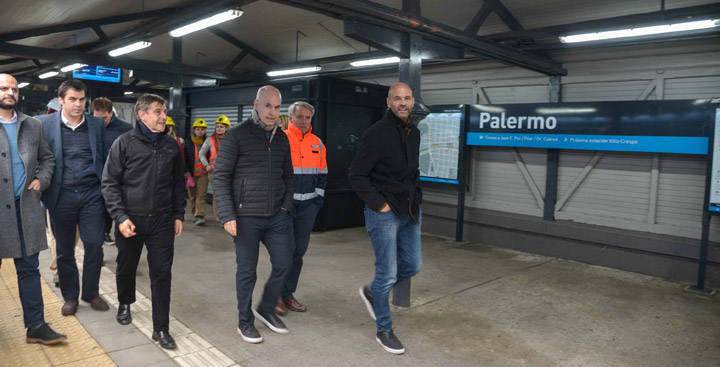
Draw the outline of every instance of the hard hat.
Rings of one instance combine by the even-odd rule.
[[[207,124],[205,120],[201,118],[197,118],[199,119],[196,119],[192,126],[193,129],[199,127],[203,128],[207,128]]]
[[[216,119],[215,124],[223,124],[227,126],[229,128],[231,125],[230,121],[228,117],[224,115],[221,115]]]
[[[166,126],[175,126],[175,124],[173,120],[170,116],[167,116],[166,122]]]
[[[48,102],[47,107],[56,111],[59,111],[61,108],[60,102],[59,102],[58,98],[53,98]]]

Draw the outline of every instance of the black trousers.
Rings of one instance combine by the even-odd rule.
[[[104,232],[105,234],[109,234],[112,228],[113,220],[109,213],[106,210],[105,212]]]
[[[119,304],[131,304],[135,302],[136,280],[136,272],[144,244],[147,248],[147,257],[151,282],[152,314],[154,331],[169,331],[169,315],[171,284],[171,271],[174,253],[174,220],[170,212],[162,215],[149,217],[135,216],[130,216],[130,220],[134,223],[136,235],[127,239],[118,231],[118,223],[115,227],[115,238],[118,251],[116,278]]]

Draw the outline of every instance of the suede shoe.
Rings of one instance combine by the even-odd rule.
[[[175,341],[171,335],[166,331],[154,331],[152,335],[152,340],[159,342],[160,346],[165,349],[174,349],[177,347]]]
[[[282,300],[283,299],[279,299],[278,302],[278,303],[274,308],[274,312],[279,315],[282,316],[286,315],[287,311],[285,304]]]
[[[299,312],[305,312],[307,311],[307,307],[302,304],[293,297],[284,300],[284,304],[286,308],[292,311]]]
[[[359,292],[366,306],[368,312],[373,320],[376,320],[376,317],[374,309],[373,298],[372,294],[368,286],[366,285],[361,287],[360,286]]]
[[[118,311],[117,318],[116,318],[119,324],[123,325],[127,325],[131,323],[132,321],[132,317],[131,313],[130,304],[119,304],[118,307]]]
[[[263,340],[263,338],[257,329],[251,324],[246,325],[238,324],[237,331],[244,341],[254,344],[261,343]]]
[[[34,328],[28,328],[26,335],[26,343],[40,343],[46,345],[56,344],[67,340],[66,335],[60,334],[56,332],[46,323],[38,327]]]
[[[397,338],[394,334],[392,330],[388,331],[378,332],[376,336],[376,341],[388,352],[395,354],[404,354],[405,350],[401,342]]]
[[[280,334],[288,334],[289,330],[278,316],[273,312],[266,313],[257,310],[253,310],[254,315],[269,328],[273,331]]]
[[[90,303],[92,309],[99,311],[105,311],[109,310],[109,307],[107,303],[99,296],[96,297],[91,299],[82,298],[83,301]]]
[[[67,316],[74,315],[77,311],[79,302],[77,301],[79,300],[74,300],[70,301],[66,301],[63,305],[61,309],[61,313],[63,316]]]

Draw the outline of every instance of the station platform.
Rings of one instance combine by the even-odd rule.
[[[30,366],[79,365],[102,365],[85,363],[90,357],[54,361],[50,354],[63,349],[67,354],[87,353],[74,347],[95,341],[97,358],[104,356],[117,366],[373,366],[585,366],[700,366],[717,364],[720,357],[720,299],[683,292],[684,284],[639,274],[471,243],[457,246],[448,238],[423,233],[423,269],[412,281],[411,307],[392,309],[394,330],[408,352],[399,356],[385,352],[375,340],[375,328],[358,293],[359,287],[373,280],[373,250],[364,227],[313,233],[296,296],[309,310],[304,313],[289,312],[283,319],[291,332],[286,335],[275,334],[259,322],[255,324],[265,340],[259,345],[246,344],[236,332],[235,253],[232,240],[209,214],[206,227],[198,227],[186,220],[183,234],[176,239],[171,308],[171,333],[179,344],[176,351],[164,351],[150,340],[150,286],[147,263],[143,257],[138,272],[138,301],[133,307],[134,324],[120,327],[115,320],[117,299],[114,293],[115,246],[106,246],[100,293],[112,304],[110,312],[96,312],[82,301],[76,317],[62,318],[55,287],[43,285],[49,323],[69,336],[68,344],[56,347],[25,346],[18,300],[11,295],[15,272],[3,263],[0,296],[0,366],[21,366],[13,356],[34,353],[42,358]],[[270,270],[268,252],[261,250],[253,305],[257,303]],[[41,273],[49,283],[49,251],[41,253]],[[71,326],[64,326],[75,319],[89,337],[84,337]]]

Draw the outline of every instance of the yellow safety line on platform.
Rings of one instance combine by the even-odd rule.
[[[32,367],[55,366],[117,366],[74,316],[62,316],[60,312],[62,304],[60,300],[41,276],[43,300],[45,308],[45,321],[57,332],[67,335],[68,339],[65,343],[49,346],[37,344],[29,344],[25,342],[26,330],[24,326],[22,308],[19,297],[16,271],[12,259],[4,259],[0,271],[0,367],[16,367],[27,366]]]

